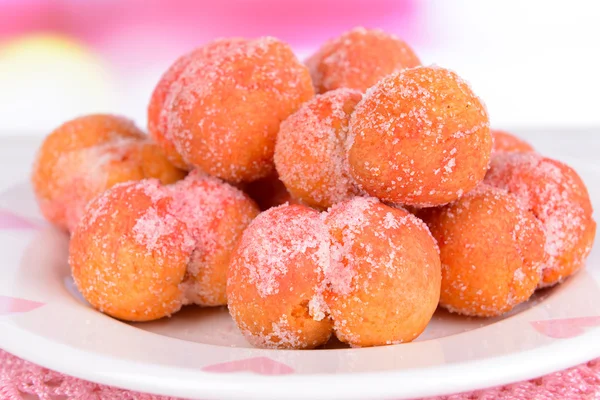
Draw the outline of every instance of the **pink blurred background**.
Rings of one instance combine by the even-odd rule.
[[[96,49],[112,62],[128,67],[140,67],[159,58],[173,58],[201,43],[223,36],[274,36],[286,41],[298,49],[312,48],[325,38],[357,25],[377,26],[421,42],[427,29],[423,21],[424,3],[412,0],[376,0],[372,1],[340,0],[325,1],[315,0],[291,1],[269,0],[200,1],[188,0],[170,1],[158,0],[136,1],[108,0],[60,0],[56,1],[34,0],[0,0],[8,16],[15,15],[0,26],[0,35],[7,37],[22,35],[32,31],[58,32],[80,40]]]
[[[505,1],[329,0],[232,0],[226,1],[158,0],[0,0],[0,135],[44,134],[68,118],[91,112],[112,112],[126,115],[145,126],[145,110],[149,96],[160,75],[178,55],[217,37],[272,35],[289,42],[301,58],[305,58],[325,40],[355,26],[378,27],[402,37],[413,46],[425,64],[436,64],[454,69],[470,82],[487,104],[494,124],[498,126],[546,125],[579,126],[600,124],[596,93],[600,93],[598,39],[600,35],[600,4],[592,1]]]

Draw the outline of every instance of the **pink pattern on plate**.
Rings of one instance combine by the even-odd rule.
[[[23,299],[5,296],[0,296],[0,316],[4,315],[20,313],[28,312],[38,308],[46,304],[44,303]]]
[[[580,335],[584,333],[586,328],[600,326],[600,316],[590,316],[586,317],[582,317],[561,319],[554,319],[542,321],[537,321],[531,322],[531,325],[539,332],[551,338],[572,338]]]
[[[39,228],[39,225],[33,222],[10,211],[6,210],[0,209],[0,230],[21,229],[35,229]]]
[[[212,365],[202,368],[203,371],[221,373],[250,372],[262,375],[281,375],[294,373],[294,369],[282,363],[278,362],[266,357],[256,357],[247,359],[239,360],[217,364]]]

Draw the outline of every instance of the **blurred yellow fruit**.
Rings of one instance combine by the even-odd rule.
[[[0,123],[0,134],[13,133],[43,133],[78,115],[96,112],[116,111],[116,86],[111,75],[100,58],[94,55],[92,51],[70,38],[53,34],[37,34],[23,37],[8,42],[0,43],[0,113],[3,117]]]

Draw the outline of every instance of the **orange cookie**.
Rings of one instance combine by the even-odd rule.
[[[596,224],[592,217],[592,207],[586,187],[576,172],[568,166],[558,161],[533,153],[511,153],[501,152],[494,155],[485,182],[493,186],[505,189],[516,196],[524,208],[532,211],[542,225],[546,236],[545,248],[548,258],[543,267],[541,287],[553,285],[561,281],[582,267],[591,249],[595,236]]]
[[[303,105],[300,109],[285,120],[281,125],[275,150],[275,164],[280,177],[293,197],[300,199],[305,204],[319,208],[325,208],[358,194],[358,189],[350,176],[346,158],[346,142],[350,115],[362,96],[358,91],[347,89],[338,89],[318,96]]]
[[[227,292],[229,310],[235,322],[248,341],[255,346],[265,348],[294,349],[314,348],[327,342],[332,332],[332,322],[320,309],[318,290],[323,279],[323,270],[327,267],[329,259],[327,231],[321,220],[318,212],[301,205],[285,205],[268,210],[259,215],[244,232],[232,257],[228,273]]]
[[[70,251],[70,262],[74,279],[83,296],[96,308],[116,318],[133,321],[153,320],[170,315],[186,304],[209,306],[227,305],[226,286],[228,265],[232,250],[245,228],[258,213],[258,207],[241,191],[215,178],[193,172],[183,180],[171,186],[163,186],[156,180],[145,180],[116,185],[90,203],[81,221],[73,233]]]
[[[369,90],[352,114],[350,126],[348,162],[352,176],[367,193],[387,202],[423,207],[441,205],[457,199],[475,187],[484,177],[487,170],[492,146],[488,115],[484,105],[463,80],[451,71],[436,67],[418,67],[387,76]]]
[[[194,249],[195,243],[185,224],[170,213],[173,200],[156,179],[124,183],[112,188],[90,203],[88,210],[74,231],[71,239],[69,260],[74,280],[80,292],[93,307],[113,317],[130,321],[148,321],[168,316],[179,310],[183,304],[183,293],[180,284],[185,277],[188,263]]]
[[[261,39],[240,41],[229,47],[221,49],[215,56],[191,62],[170,89],[166,99],[163,112],[167,117],[165,130],[176,149],[186,163],[211,175],[233,182],[248,182],[267,176],[274,171],[273,158],[275,142],[280,123],[314,95],[314,91],[308,70],[297,59],[288,45],[274,38],[266,37]]]
[[[32,183],[40,209],[46,218],[53,223],[71,232],[79,220],[88,202],[116,183],[147,178],[158,178],[164,183],[170,183],[182,178],[185,174],[171,165],[155,144],[150,143],[144,134],[130,121],[121,117],[109,115],[89,115],[72,120],[59,127],[46,138],[39,150],[32,174]]]
[[[324,296],[338,339],[353,346],[378,346],[412,341],[424,330],[437,307],[440,294],[440,260],[436,244],[425,224],[415,216],[402,209],[389,207],[372,198],[357,197],[332,207],[325,220],[331,236],[331,259],[329,267],[326,271]]]
[[[528,143],[521,139],[507,132],[500,130],[493,130],[492,128],[491,132],[493,140],[493,146],[492,153],[503,151],[504,152],[529,152],[534,151],[533,147]]]
[[[317,92],[322,93],[340,88],[352,88],[363,92],[387,75],[400,70],[421,65],[419,60],[411,48],[401,39],[377,29],[369,30],[359,27],[346,32],[339,37],[325,43],[306,63],[309,68]]]
[[[179,58],[175,62],[162,76],[154,90],[151,97],[148,108],[148,131],[153,138],[160,146],[170,161],[179,168],[184,169],[189,169],[188,165],[181,157],[174,145],[167,129],[168,114],[165,107],[168,95],[188,66],[194,62],[199,63],[204,62],[211,59],[241,43],[243,39],[234,38],[230,39],[219,39],[195,50]]]
[[[459,200],[441,208],[427,209],[422,214],[439,246],[442,266],[442,284],[440,305],[451,311],[466,315],[487,317],[500,315],[511,310],[516,305],[529,299],[535,290],[541,278],[541,269],[546,257],[544,250],[545,236],[540,223],[531,212],[520,207],[518,199],[504,190],[482,184]]]

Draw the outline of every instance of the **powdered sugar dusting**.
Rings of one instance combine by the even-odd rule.
[[[188,303],[193,303],[209,305],[219,305],[223,303],[224,292],[224,285],[217,285],[213,280],[219,269],[224,267],[221,262],[214,259],[224,252],[229,253],[233,248],[242,231],[251,221],[258,211],[253,203],[242,191],[215,178],[204,174],[198,171],[193,171],[183,180],[167,188],[173,197],[169,205],[169,212],[186,225],[190,237],[194,244],[194,249],[187,268],[188,278],[181,284]],[[231,219],[237,212],[242,216],[236,219]]]
[[[154,251],[160,249],[158,242],[161,237],[173,234],[175,227],[178,222],[176,218],[169,214],[163,216],[159,215],[154,207],[150,207],[137,221],[133,228],[134,237],[137,242],[143,246],[149,251]]]
[[[514,280],[516,280],[518,282],[522,282],[525,278],[526,277],[521,268],[519,268],[515,270],[514,275]]]
[[[399,225],[394,216],[391,212],[387,212],[384,218],[384,227],[387,229],[393,228],[397,228],[400,226]]]
[[[248,274],[249,283],[255,285],[260,296],[265,297],[279,292],[279,280],[287,274],[289,265],[293,265],[297,257],[308,256],[319,269],[326,270],[328,260],[322,251],[324,243],[327,243],[327,237],[322,237],[325,232],[317,212],[299,212],[289,215],[284,209],[291,206],[284,205],[267,210],[257,217],[251,224],[253,234],[251,238],[244,235],[242,239],[240,259]]]
[[[297,333],[290,329],[289,323],[286,315],[284,313],[277,322],[272,323],[272,332],[264,337],[265,343],[276,343],[277,347],[297,348],[301,347],[300,344],[300,339]]]
[[[358,197],[347,202],[339,204],[333,207],[326,216],[329,217],[327,221],[330,229],[339,230],[343,233],[341,242],[333,242],[330,247],[331,257],[331,263],[325,271],[325,280],[327,285],[333,293],[340,295],[347,295],[351,293],[353,289],[353,279],[356,275],[356,271],[352,266],[353,252],[352,250],[359,232],[369,226],[367,215],[368,210],[374,205],[378,203],[377,199]]]
[[[329,313],[329,308],[326,303],[321,292],[317,288],[317,293],[313,296],[309,302],[308,306],[309,308],[309,312],[311,316],[314,320],[319,321],[323,320]]]

